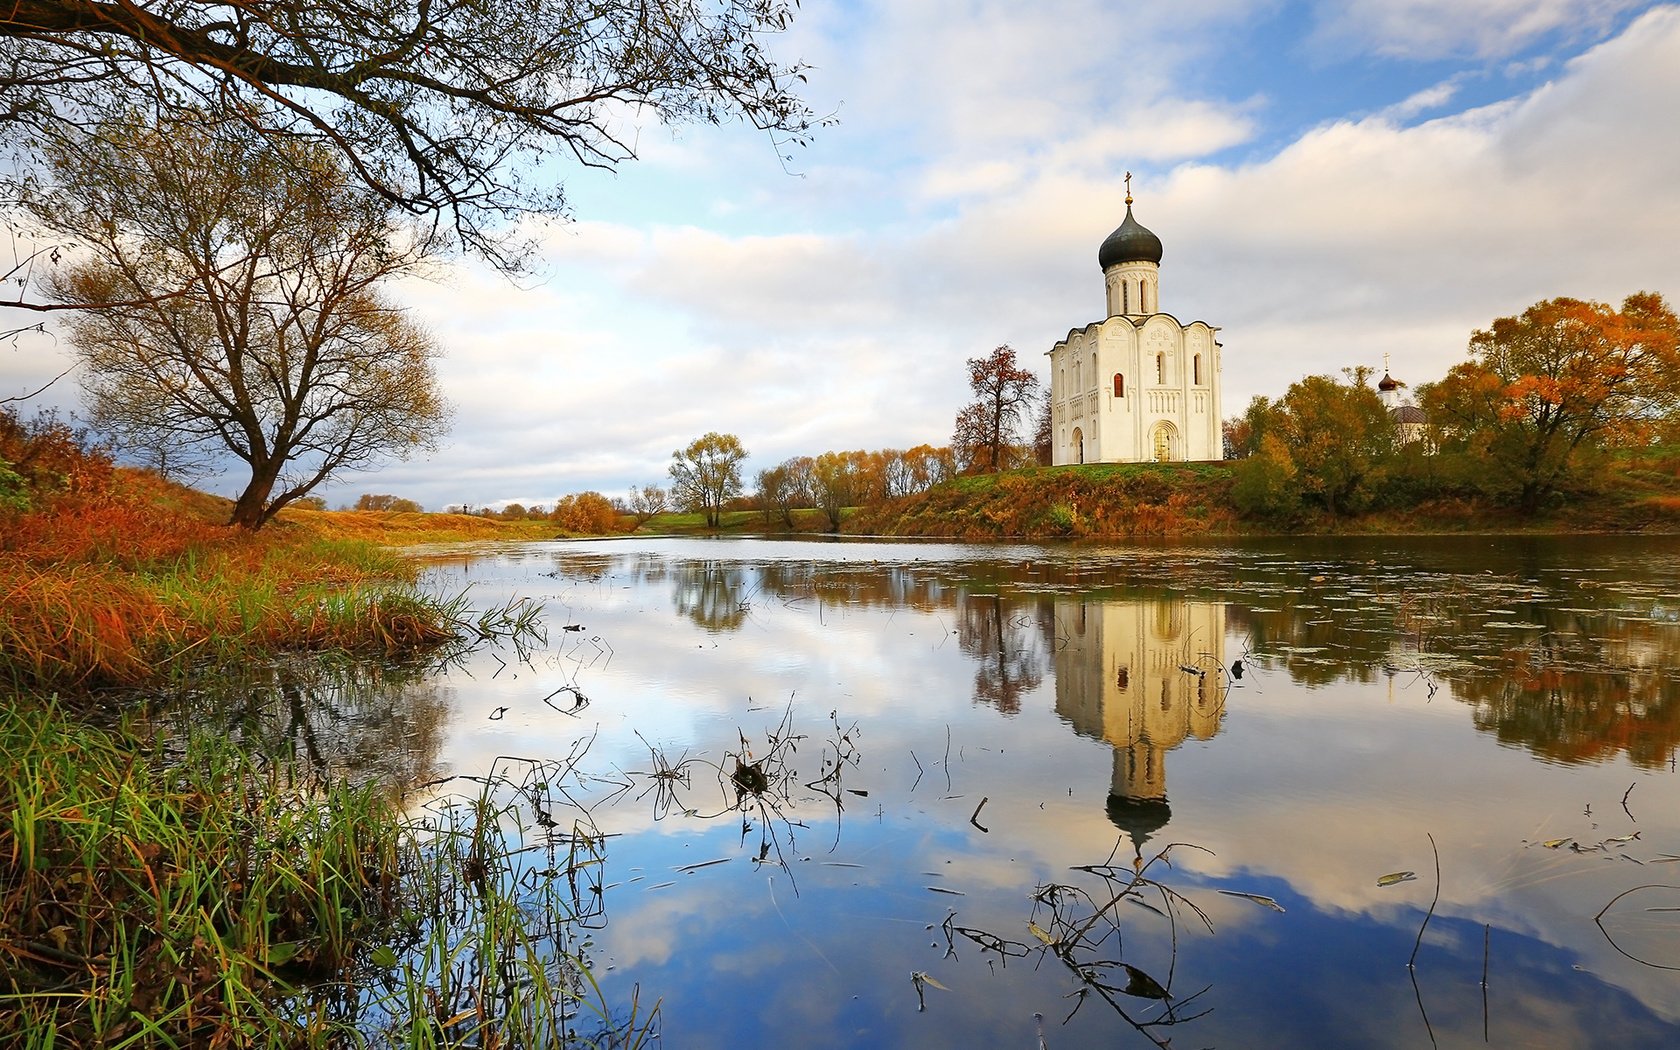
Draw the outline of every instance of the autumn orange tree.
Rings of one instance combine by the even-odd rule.
[[[1003,344],[984,357],[968,359],[969,383],[975,398],[959,412],[951,445],[967,469],[997,472],[1027,459],[1032,449],[1022,447],[1019,431],[1034,407],[1040,381],[1034,373],[1017,365],[1015,350]]]
[[[1454,367],[1443,380],[1420,390],[1420,404],[1430,416],[1442,452],[1472,463],[1484,489],[1532,513],[1557,492],[1586,450],[1646,444],[1680,405],[1680,320],[1659,293],[1641,292],[1626,297],[1618,311],[1606,303],[1560,298],[1539,302],[1516,317],[1502,317],[1470,337],[1471,359]]]

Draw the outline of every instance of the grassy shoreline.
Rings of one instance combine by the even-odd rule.
[[[50,705],[0,711],[0,983],[0,1043],[25,1050],[89,1046],[146,1049],[189,1046],[273,1048],[327,1047],[572,1046],[592,1032],[611,1031],[610,1046],[639,1046],[652,1022],[634,1006],[614,1012],[602,999],[572,929],[595,902],[577,898],[576,887],[599,869],[602,835],[579,813],[568,836],[545,830],[544,871],[531,864],[520,805],[543,789],[544,813],[564,814],[563,785],[578,757],[525,770],[523,781],[495,771],[473,792],[415,813],[383,784],[316,783],[200,730],[181,738],[150,737],[134,723],[93,727]]]
[[[552,534],[541,522],[507,523],[456,515],[407,515],[296,511],[256,533],[225,527],[225,502],[136,471],[118,471],[112,484],[94,496],[51,500],[42,508],[8,518],[0,544],[0,683],[19,693],[80,693],[169,682],[196,668],[272,658],[280,653],[334,651],[401,660],[431,652],[474,630],[463,603],[428,594],[417,586],[421,565],[390,548],[394,544]]]
[[[600,865],[586,813],[575,819],[570,859],[536,872],[527,860],[530,786],[477,777],[466,795],[442,794],[417,811],[407,785],[329,779],[298,754],[270,755],[217,720],[174,719],[167,727],[143,724],[143,705],[110,702],[108,689],[138,698],[187,688],[287,659],[370,660],[385,668],[437,658],[440,650],[540,630],[529,602],[477,613],[417,586],[422,565],[389,544],[552,536],[552,525],[456,517],[294,512],[256,533],[226,528],[223,502],[140,473],[120,471],[98,488],[59,490],[7,517],[0,535],[0,821],[0,1044],[34,1050],[77,1045],[119,1048],[578,1045],[580,1034],[609,1032],[611,1045],[640,1045],[650,1018],[607,1009],[571,936],[579,865]],[[538,783],[560,785],[568,768],[540,771]],[[543,900],[541,925],[530,922],[533,893]],[[553,797],[544,812],[563,813],[565,799]],[[561,839],[544,828],[551,854]]]

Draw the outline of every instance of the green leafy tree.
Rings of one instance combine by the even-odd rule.
[[[1329,376],[1309,376],[1293,384],[1276,404],[1257,397],[1244,418],[1256,452],[1239,472],[1235,496],[1243,507],[1272,515],[1289,512],[1296,501],[1312,503],[1335,515],[1363,510],[1370,505],[1390,467],[1394,446],[1393,423],[1375,390],[1368,384],[1368,370],[1351,370],[1346,383]]]
[[[1232,499],[1239,510],[1250,515],[1272,518],[1290,518],[1299,510],[1301,493],[1296,481],[1298,470],[1286,446],[1276,434],[1268,433],[1261,438],[1259,450],[1242,458],[1235,467]]]
[[[1297,480],[1305,497],[1318,503],[1334,515],[1367,509],[1376,493],[1394,450],[1393,422],[1376,391],[1367,383],[1368,373],[1358,369],[1347,384],[1325,376],[1308,377],[1291,386],[1282,401],[1278,433],[1298,471]]]
[[[1226,419],[1222,425],[1223,453],[1226,460],[1239,460],[1257,454],[1260,450],[1261,443],[1273,414],[1273,403],[1264,396],[1254,396],[1242,416]]]
[[[1569,477],[1586,451],[1643,444],[1673,422],[1680,399],[1680,320],[1660,295],[1642,291],[1625,299],[1619,311],[1604,303],[1561,298],[1536,303],[1519,316],[1502,318],[1470,337],[1471,359],[1452,368],[1444,379],[1419,390],[1420,404],[1429,415],[1440,450],[1473,466],[1482,490],[1510,500],[1526,513],[1539,509]]]
[[[687,511],[703,513],[708,527],[719,527],[723,507],[731,500],[742,494],[741,465],[747,454],[736,435],[709,432],[683,449],[673,452],[669,472],[672,482],[672,498]]]
[[[333,474],[432,446],[446,430],[449,412],[433,372],[437,344],[382,292],[387,280],[422,268],[434,243],[394,221],[390,204],[359,189],[329,149],[296,138],[271,143],[206,113],[201,123],[164,129],[110,124],[98,135],[48,151],[53,177],[31,193],[31,208],[82,246],[83,255],[53,276],[47,292],[57,303],[81,308],[67,328],[83,367],[83,390],[95,423],[185,449],[213,449],[243,461],[248,471],[229,523],[255,530]]]

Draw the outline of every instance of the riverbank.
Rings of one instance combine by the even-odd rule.
[[[534,536],[536,523],[504,523],[453,515],[374,515],[297,511],[255,534],[225,527],[226,502],[141,472],[117,470],[106,485],[8,517],[0,555],[0,680],[20,692],[71,693],[176,680],[191,668],[267,658],[283,652],[332,650],[396,660],[446,645],[474,625],[463,603],[425,594],[416,585],[419,566],[388,548],[393,543]]]
[[[1231,535],[1680,532],[1680,473],[1672,459],[1626,461],[1598,475],[1592,490],[1574,491],[1540,514],[1527,515],[1472,496],[1437,494],[1417,500],[1402,492],[1363,513],[1339,516],[1306,509],[1284,518],[1239,514],[1235,498],[1236,468],[1230,463],[1116,464],[1026,468],[1002,473],[959,477],[918,494],[854,510],[844,521],[843,532],[867,535],[937,537],[975,541],[1006,539],[1034,540],[1172,538]]]
[[[649,1022],[645,1015],[612,1016],[597,998],[587,964],[568,947],[580,866],[599,865],[598,834],[582,828],[568,855],[535,874],[519,860],[529,849],[507,800],[539,796],[519,775],[477,776],[457,794],[444,782],[346,776],[315,754],[309,734],[268,739],[253,713],[263,699],[302,703],[314,680],[300,665],[342,670],[347,693],[378,693],[410,668],[505,638],[524,646],[540,635],[535,605],[516,598],[482,612],[420,590],[418,565],[389,544],[552,536],[550,524],[449,516],[293,511],[256,533],[226,527],[227,502],[148,475],[69,455],[64,479],[6,507],[0,547],[0,835],[0,1044],[34,1050],[65,1046],[298,1048],[349,1045],[571,1045],[573,1033],[610,1030],[612,1045],[637,1045]],[[246,697],[244,719],[194,717],[192,702],[232,688]],[[523,773],[562,792],[570,765],[547,762]]]

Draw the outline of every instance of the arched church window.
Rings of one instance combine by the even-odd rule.
[[[1113,395],[1116,399],[1125,397],[1124,390],[1124,378],[1123,374],[1117,373],[1113,376]]]
[[[1157,373],[1157,384],[1164,384],[1165,380],[1164,353],[1158,353],[1156,357]]]
[[[1199,386],[1202,382],[1201,371],[1201,354],[1196,354],[1193,358],[1193,383]]]
[[[1122,281],[1122,314],[1129,314],[1129,283]]]

